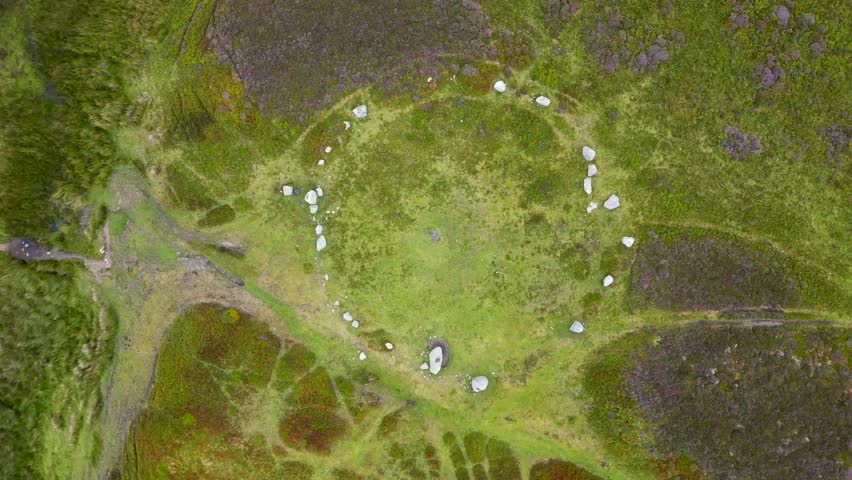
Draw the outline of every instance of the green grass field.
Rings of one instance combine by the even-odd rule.
[[[0,12],[0,244],[21,236],[92,258],[106,256],[110,267],[94,276],[78,262],[29,262],[0,258],[0,419],[2,478],[585,479],[667,479],[842,477],[849,462],[843,411],[848,405],[848,331],[852,304],[849,119],[852,110],[846,49],[852,15],[844,2],[678,2],[597,0],[384,2],[308,7],[293,2],[43,0],[9,3]],[[435,337],[449,343],[449,364],[436,376],[420,370]],[[302,199],[317,186],[323,191],[315,214]],[[706,452],[720,443],[743,454],[729,458]],[[487,375],[488,390],[473,394],[470,379]],[[591,162],[598,170],[588,195],[582,185]],[[740,422],[693,422],[693,418],[726,415]],[[593,163],[580,154],[586,144],[598,151]],[[612,193],[621,199],[617,210],[602,207]],[[367,118],[354,118],[353,107],[368,105]],[[318,224],[328,246],[317,252]],[[534,103],[539,94],[553,100],[547,108]],[[298,195],[282,196],[282,185],[295,186]],[[433,28],[407,29],[405,18]],[[580,335],[568,329],[576,320],[586,328]]]

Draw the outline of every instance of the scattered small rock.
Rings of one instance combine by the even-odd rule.
[[[635,238],[630,236],[624,236],[621,238],[621,242],[625,247],[630,248],[635,242]]]
[[[332,151],[332,147],[330,146],[326,146],[324,150],[325,153],[327,154],[331,152]]]
[[[347,130],[351,127],[351,123],[348,121],[344,121],[344,129]]]
[[[614,194],[612,194],[604,203],[604,207],[609,210],[612,210],[619,207],[620,205],[620,200],[618,196]]]
[[[586,146],[585,146],[583,147],[582,148],[582,154],[584,158],[588,161],[592,161],[594,160],[596,155],[596,151],[590,147]]]
[[[290,196],[294,194],[293,187],[290,185],[284,185],[282,188],[282,192],[284,196]]]
[[[342,316],[345,321],[350,322],[354,319],[353,318],[349,311],[345,312],[344,312]]]
[[[428,363],[424,363],[420,365],[420,369],[423,370],[427,370],[429,369],[429,365]]]
[[[384,344],[387,350],[392,350],[394,349],[394,345],[392,343],[388,342]]]
[[[584,331],[584,327],[582,323],[578,321],[574,321],[569,328],[570,331],[574,333],[581,333]]]
[[[321,235],[323,231],[323,226],[320,224],[318,224],[315,228],[316,235]]]
[[[486,376],[475,376],[471,381],[471,387],[474,393],[477,393],[483,391],[487,388],[489,381]]]
[[[603,280],[603,286],[606,287],[607,287],[613,284],[614,280],[615,279],[611,276],[613,275],[606,275]]]
[[[433,229],[428,229],[427,232],[430,236],[433,241],[437,242],[441,241],[442,237],[441,237],[440,233]]]
[[[535,103],[538,105],[543,107],[547,107],[551,104],[551,100],[548,97],[541,95],[537,97],[536,96]]]
[[[598,169],[596,165],[597,164],[589,164],[587,167],[587,177],[591,177],[597,174],[598,173]]]
[[[507,87],[505,82],[501,80],[499,80],[495,82],[493,86],[494,90],[500,93],[501,93],[505,92]]]
[[[594,209],[598,208],[598,203],[596,202],[590,202],[586,209],[587,213],[591,213]]]
[[[317,213],[318,209],[318,205],[313,204],[315,205],[310,205],[309,208],[310,213],[313,214]]]
[[[360,352],[359,353],[359,360],[363,361],[364,360],[367,358],[366,354],[362,351]]]
[[[317,240],[316,243],[316,248],[318,252],[324,250],[328,244],[324,235],[320,235]]]
[[[591,177],[585,177],[583,183],[583,189],[586,194],[591,195],[592,191],[592,181]]]
[[[323,197],[324,193],[321,187],[316,187],[316,189],[315,190],[318,197]]]
[[[366,105],[359,105],[352,110],[353,115],[358,119],[362,119],[367,117],[368,110]]]
[[[358,328],[360,324],[359,325],[359,321],[355,320],[353,322],[352,320],[351,326],[354,328]]]

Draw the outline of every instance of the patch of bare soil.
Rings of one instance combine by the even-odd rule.
[[[347,90],[371,84],[386,88],[394,86],[400,78],[414,71],[434,68],[446,55],[481,59],[488,51],[490,33],[479,4],[472,0],[357,0],[341,2],[329,0],[299,1],[252,0],[246,1],[224,0],[218,4],[207,34],[210,44],[222,60],[231,64],[236,74],[264,112],[281,114],[303,122],[317,109],[327,107]]]

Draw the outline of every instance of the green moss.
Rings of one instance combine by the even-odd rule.
[[[313,367],[316,362],[316,355],[304,345],[299,343],[295,343],[290,348],[281,358],[278,363],[276,370],[276,379],[280,388],[284,389],[295,383],[295,381]]]
[[[232,221],[236,218],[236,214],[233,208],[229,205],[220,205],[208,211],[202,219],[197,223],[201,227],[209,227],[218,226]]]
[[[470,432],[464,436],[463,440],[468,460],[472,463],[482,463],[485,459],[485,452],[487,440],[486,436],[480,432]]]

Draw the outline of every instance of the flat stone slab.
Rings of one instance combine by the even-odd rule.
[[[309,204],[310,205],[315,205],[317,204],[318,194],[315,190],[311,190],[306,193],[306,194],[304,198],[305,202]]]
[[[620,200],[618,196],[613,194],[604,202],[604,207],[609,210],[612,210],[619,207],[620,205]]]
[[[366,118],[367,116],[368,111],[367,106],[362,104],[356,107],[352,110],[353,115],[357,118],[360,119]]]
[[[551,104],[551,100],[548,97],[541,95],[537,97],[536,96],[535,103],[538,105],[543,107],[547,107]]]
[[[488,387],[489,381],[487,377],[483,376],[475,376],[471,381],[471,387],[474,393],[477,393],[483,391]]]
[[[429,353],[429,371],[434,375],[439,373],[442,367],[443,357],[443,350],[440,346],[432,349]]]
[[[596,165],[597,164],[589,164],[587,167],[587,177],[591,177],[597,174],[598,173],[598,169]]]

